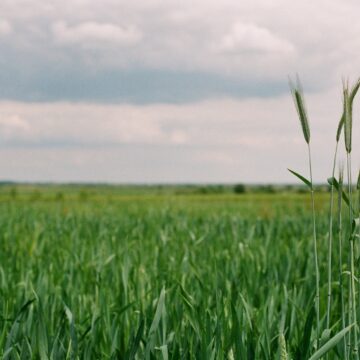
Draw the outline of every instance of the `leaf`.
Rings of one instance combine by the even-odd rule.
[[[143,318],[141,318],[140,321],[139,328],[138,326],[137,332],[131,343],[129,352],[125,357],[125,359],[130,360],[131,360],[135,359],[137,351],[138,351],[140,344],[141,338],[143,334],[144,329],[144,325],[145,323]]]
[[[4,351],[10,355],[11,351],[9,350],[13,345],[16,341],[20,327],[20,323],[23,315],[28,308],[36,299],[31,299],[24,304],[19,311],[11,328],[8,335]]]
[[[340,185],[336,178],[334,177],[330,177],[332,178],[328,178],[327,180],[330,186],[334,186],[338,192],[340,189]],[[351,206],[350,205],[349,199],[346,193],[342,190],[342,197],[344,201],[347,205],[347,206]]]
[[[156,332],[158,329],[163,313],[163,311],[165,307],[165,288],[162,288],[159,298],[153,321],[152,322],[149,332],[148,337],[148,341],[146,345],[145,353],[145,357],[146,359],[150,359],[150,352],[154,349],[155,345],[155,338]]]
[[[192,312],[194,309],[193,303],[193,299],[191,295],[186,292],[186,291],[181,284],[182,283],[178,283],[180,290],[180,295],[184,303],[190,312]]]
[[[350,103],[352,107],[353,103],[353,102],[356,95],[360,87],[360,80],[359,78],[352,88],[349,96],[350,98]]]
[[[336,141],[339,142],[341,134],[344,124],[345,119],[345,115],[343,114],[341,117],[341,118],[338,125],[336,137]]]
[[[352,324],[342,330],[335,335],[319,349],[311,356],[309,360],[317,360],[330,351],[333,347],[337,345],[337,343],[343,339],[343,338],[350,330],[354,325],[355,324]]]
[[[312,185],[310,181],[298,173],[290,169],[287,170],[290,172],[298,178],[306,185],[308,186],[311,191],[312,189]]]
[[[329,329],[325,329],[322,334],[321,336],[320,343],[322,345],[326,343],[330,338],[331,334],[331,330]]]
[[[162,315],[164,304],[165,306],[165,290],[164,287],[161,291],[157,306],[154,318],[152,323],[150,327],[149,334],[150,336],[155,333],[159,325],[160,320]]]
[[[70,329],[71,349],[71,360],[72,360],[76,359],[77,355],[77,346],[78,344],[76,332],[74,318],[72,313],[70,309],[65,305],[65,313],[68,320],[70,324]]]
[[[353,239],[354,239],[359,232],[360,224],[360,218],[358,217],[356,218],[354,218],[352,222],[352,235],[351,235]]]
[[[313,306],[312,305],[308,313],[305,324],[303,333],[303,337],[300,344],[299,345],[296,355],[296,359],[303,359],[307,358],[309,353],[310,347],[312,328],[312,327],[316,312],[315,311],[315,307]]]

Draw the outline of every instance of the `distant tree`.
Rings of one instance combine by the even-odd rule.
[[[272,193],[276,193],[276,190],[273,185],[264,185],[262,188],[262,192],[272,194]]]
[[[56,201],[62,201],[64,200],[64,196],[63,192],[60,191],[56,193],[55,198]]]
[[[79,200],[82,201],[87,201],[89,197],[89,193],[86,190],[82,189],[81,191],[80,189],[79,196]]]
[[[18,192],[16,187],[12,187],[10,191],[10,196],[12,200],[15,200],[17,198]]]
[[[238,194],[242,194],[246,192],[246,188],[244,184],[236,184],[234,187],[234,193]]]

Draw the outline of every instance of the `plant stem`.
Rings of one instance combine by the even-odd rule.
[[[344,329],[346,327],[345,308],[344,300],[343,285],[342,268],[343,270],[342,255],[342,245],[343,247],[342,240],[343,240],[342,233],[342,195],[343,187],[342,172],[339,176],[338,204],[338,229],[339,251],[339,284],[340,290],[341,312],[342,328]],[[347,336],[345,336],[343,340],[344,351],[344,355],[346,360],[348,359],[348,354],[346,342]]]
[[[328,330],[330,327],[331,301],[332,291],[331,287],[332,277],[332,251],[333,229],[333,220],[334,186],[332,182],[331,187],[330,207],[329,224],[328,249],[328,292],[327,311],[326,326]],[[336,145],[334,157],[332,173],[332,178],[334,178],[335,174],[336,162],[338,146],[338,142],[336,142]]]
[[[355,284],[354,275],[355,277],[354,270],[354,239],[351,233],[353,217],[352,202],[352,187],[351,164],[351,154],[347,151],[347,171],[348,183],[349,205],[350,239],[350,275],[351,279],[350,283],[351,287],[351,300],[352,320],[355,325],[353,329],[354,341],[354,345],[353,352],[356,359],[358,359],[358,353],[357,330],[357,324],[356,303]]]
[[[312,210],[313,226],[313,234],[314,256],[315,263],[316,283],[316,296],[315,300],[316,320],[317,348],[319,348],[320,332],[320,296],[319,292],[320,292],[319,288],[320,284],[320,277],[318,261],[317,241],[316,230],[316,221],[315,204],[313,184],[312,168],[311,153],[311,148],[309,143],[308,145],[309,169],[310,173],[311,193]]]

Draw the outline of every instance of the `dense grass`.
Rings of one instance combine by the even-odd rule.
[[[210,196],[145,198],[137,197],[108,202],[106,197],[100,201],[36,201],[14,200],[0,202],[0,317],[0,349],[7,358],[95,358],[234,359],[272,359],[280,356],[279,344],[285,344],[280,334],[284,334],[288,353],[295,359],[307,359],[315,339],[305,322],[313,326],[314,318],[313,302],[315,287],[313,259],[309,255],[312,251],[312,222],[309,199],[306,195],[268,195],[249,196],[236,197]],[[326,248],[328,221],[327,213],[320,210],[318,221],[318,246]],[[321,313],[325,315],[327,285],[321,287]],[[320,271],[326,271],[326,250],[319,252]],[[332,316],[338,330],[339,304],[334,302]],[[335,281],[332,289],[336,293],[339,284]]]

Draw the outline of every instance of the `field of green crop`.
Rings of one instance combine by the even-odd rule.
[[[119,196],[109,201],[109,195],[81,201],[70,192],[60,199],[40,197],[36,200],[31,197],[2,198],[0,205],[0,346],[2,357],[9,359],[66,359],[280,359],[286,341],[286,349],[293,359],[307,359],[314,346],[314,311],[315,275],[312,255],[312,220],[308,195],[260,195],[154,196]],[[325,247],[328,225],[324,203],[328,195],[322,194],[317,199],[319,248]],[[334,299],[332,315],[334,324],[339,330],[340,304]],[[325,316],[326,298],[326,281],[321,289],[321,312]],[[326,251],[319,251],[320,270],[326,273]],[[334,293],[338,287],[337,271],[334,265]]]

